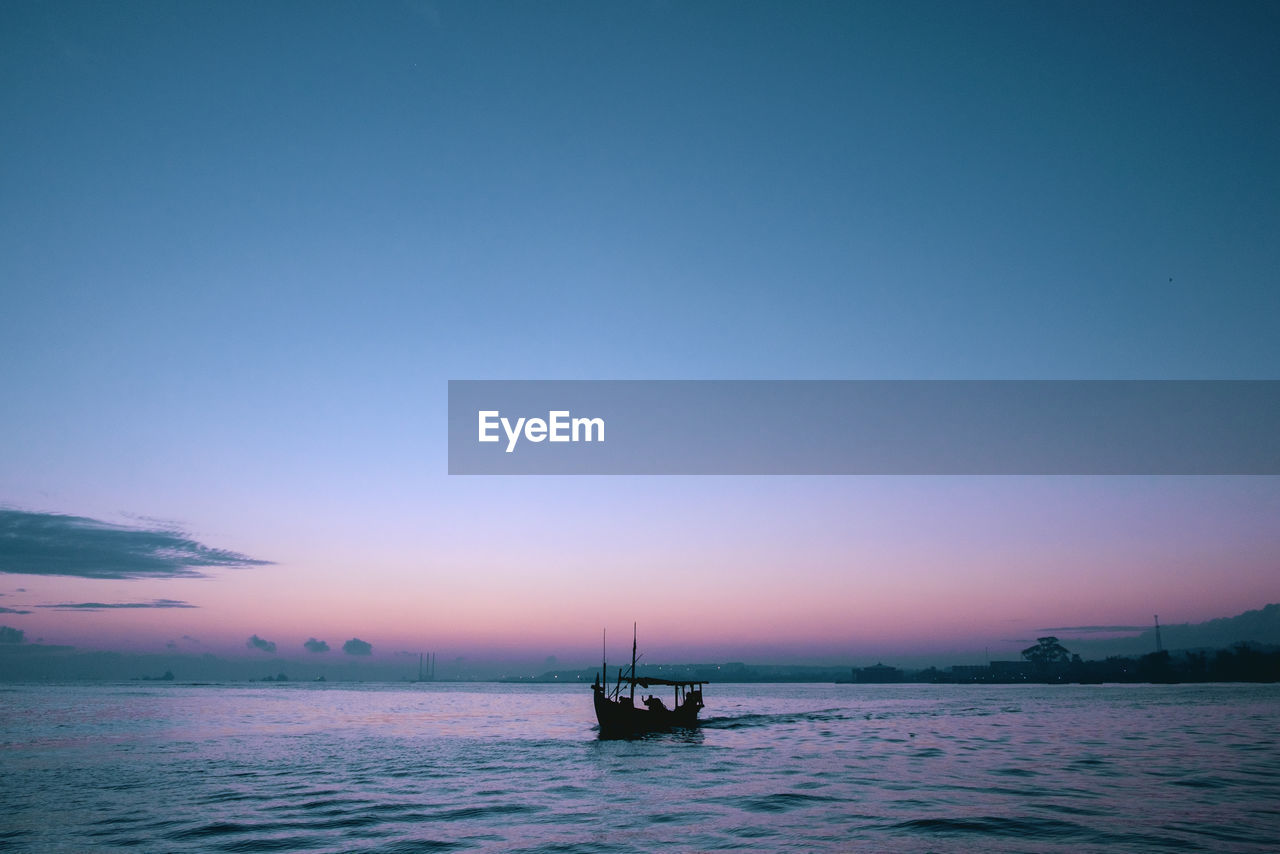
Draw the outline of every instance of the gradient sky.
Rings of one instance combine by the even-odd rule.
[[[1280,601],[1280,485],[1275,478],[455,478],[445,475],[447,379],[1059,379],[1280,379],[1280,7],[1273,3],[13,3],[0,8],[0,506],[148,526],[167,519],[202,543],[273,562],[190,578],[131,580],[0,574],[1,621],[51,643],[153,650],[188,634],[205,649],[242,651],[252,633],[293,652],[309,637],[460,655],[594,656],[602,625],[621,638],[636,619],[651,660],[835,658],[861,663],[907,650],[1017,650],[1042,627],[1200,621]],[[151,602],[162,598],[199,607],[60,611],[37,604]]]

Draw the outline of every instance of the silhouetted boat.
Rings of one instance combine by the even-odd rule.
[[[601,678],[607,679],[607,662],[602,661],[602,670],[593,684],[593,698],[600,736],[604,738],[616,738],[697,726],[699,712],[703,707],[702,688],[707,682],[691,680],[674,680],[652,677],[637,677],[636,672],[636,639],[633,626],[633,646],[631,666],[627,672],[619,668],[616,682],[612,689]],[[658,686],[672,688],[672,706],[668,707],[658,696],[651,694],[637,704],[635,695],[637,686],[645,691]]]

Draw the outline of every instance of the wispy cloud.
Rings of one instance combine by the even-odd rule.
[[[307,640],[303,645],[307,651],[314,653],[324,653],[329,651],[330,647],[325,641],[316,639],[314,637]]]
[[[1043,633],[1050,633],[1054,632],[1080,634],[1103,633],[1139,632],[1147,630],[1148,626],[1104,626],[1094,625],[1092,626],[1081,626],[1045,628],[1036,631]]]
[[[16,609],[4,607],[0,607],[0,613],[21,615],[34,613],[29,610]]]
[[[272,563],[228,550],[210,547],[190,538],[183,530],[151,521],[150,527],[130,527],[83,517],[0,508],[0,573],[69,576],[98,579],[121,579],[171,577],[202,577],[202,569],[264,565]]]
[[[120,609],[144,609],[195,608],[199,607],[180,600],[162,599],[156,599],[149,602],[117,603],[99,603],[95,602],[75,603],[45,604],[35,606],[35,607],[66,611],[98,611]]]
[[[255,649],[270,653],[276,652],[277,647],[276,643],[262,638],[254,634],[246,642],[246,646],[251,649]]]
[[[347,641],[343,645],[343,652],[349,655],[359,655],[366,656],[371,654],[373,645],[358,638],[354,638]]]

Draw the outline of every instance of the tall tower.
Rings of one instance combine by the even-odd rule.
[[[1159,622],[1158,621],[1158,615],[1154,615],[1155,629],[1156,649],[1157,653],[1163,651]]]

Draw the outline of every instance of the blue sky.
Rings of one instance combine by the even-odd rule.
[[[784,480],[508,484],[445,477],[445,382],[451,378],[1279,378],[1280,235],[1280,10],[1268,3],[695,3],[10,3],[0,12],[0,369],[7,404],[0,409],[0,504],[98,517],[127,513],[177,521],[211,544],[276,562],[267,589],[293,589],[357,563],[382,590],[406,590],[406,577],[452,573],[515,525],[535,539],[525,551],[548,592],[580,587],[581,577],[547,568],[568,561],[583,529],[610,525],[603,509],[669,526],[663,507],[730,505],[743,495],[747,513],[823,514],[834,489],[852,506],[871,501],[883,484],[816,485]],[[1151,482],[1130,510],[1165,500],[1213,517],[1276,506],[1273,484]],[[945,486],[901,504],[904,518],[926,518],[951,501]],[[1043,487],[1000,484],[992,521]],[[200,599],[194,592],[123,586],[118,598]],[[1278,554],[1261,521],[1249,540],[1264,565]],[[704,555],[733,522],[709,520],[710,533],[686,552]],[[883,546],[873,538],[832,545],[829,558]],[[1204,542],[1209,554],[1242,533],[1226,523]],[[669,553],[652,553],[666,581],[685,571]],[[1058,624],[1137,619],[1063,614]],[[466,572],[508,577],[482,560]],[[320,579],[336,601],[348,588]]]

